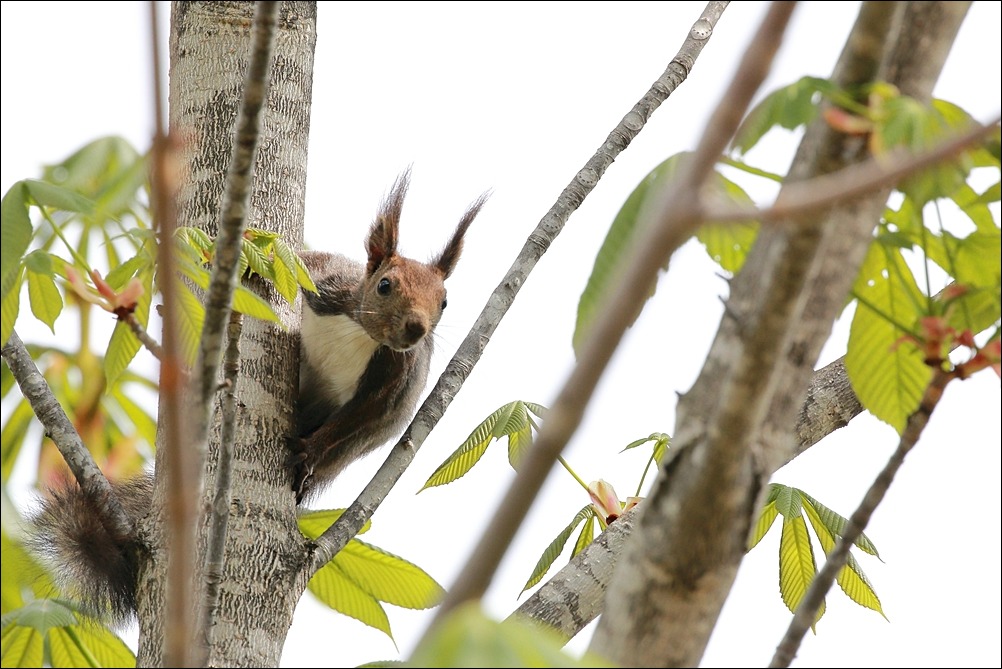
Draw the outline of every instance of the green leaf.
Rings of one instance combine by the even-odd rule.
[[[900,340],[907,334],[901,327],[913,328],[927,299],[918,288],[899,250],[873,244],[861,270],[854,294],[860,300],[851,323],[845,364],[849,379],[862,405],[875,416],[895,428],[900,434],[908,417],[918,406],[924,391],[932,376],[932,370],[925,364],[923,355],[915,345]]]
[[[157,423],[155,417],[149,414],[124,391],[121,382],[113,385],[109,384],[112,389],[112,396],[127,418],[131,421],[138,436],[152,446],[156,444],[156,437]]]
[[[281,324],[280,318],[272,309],[268,302],[246,287],[240,284],[236,284],[233,295],[232,306],[233,310],[246,315],[266,321]]]
[[[780,590],[782,599],[791,612],[795,612],[807,591],[816,572],[816,565],[813,551],[807,531],[807,526],[801,513],[793,517],[789,516],[784,517],[780,546]],[[823,615],[825,608],[823,603],[814,620],[815,624]]]
[[[607,667],[612,665],[589,653],[576,660],[562,651],[562,646],[567,640],[556,635],[551,628],[531,623],[524,619],[515,618],[499,623],[486,617],[476,602],[468,602],[452,612],[423,639],[410,658],[408,665],[414,667],[481,667],[485,669],[507,667]]]
[[[52,274],[41,273],[30,270],[26,272],[29,300],[32,312],[37,319],[49,326],[50,330],[54,333],[54,323],[62,311],[63,303],[61,293],[56,285]]]
[[[726,271],[734,275],[740,270],[758,234],[759,225],[754,222],[733,223],[735,222],[717,223],[711,222],[700,227],[695,237],[702,243],[710,257]],[[720,202],[732,205],[754,207],[754,201],[740,186],[716,172],[706,196]]]
[[[508,456],[509,462],[513,469],[517,470],[518,466],[533,443],[532,431],[532,427],[526,419],[526,423],[523,428],[509,434],[508,437]]]
[[[110,630],[95,623],[69,626],[50,630],[48,639],[53,667],[135,667],[136,658],[126,644]]]
[[[867,578],[850,552],[847,556],[847,563],[838,573],[836,580],[843,592],[858,604],[877,611],[883,615],[879,600]],[[836,538],[827,525],[822,520],[818,512],[809,504],[804,504],[804,511],[813,528],[826,555],[830,555],[835,546]],[[810,499],[806,494],[805,498]]]
[[[571,553],[571,560],[591,544],[594,539],[594,531],[597,517],[592,508],[592,513],[589,518],[585,520],[578,535],[577,539]]]
[[[760,514],[754,530],[748,541],[747,550],[750,550],[756,546],[767,533],[776,518],[779,514],[775,501],[770,501],[765,506]]]
[[[586,333],[602,306],[602,301],[611,291],[622,274],[622,265],[635,239],[637,219],[647,195],[660,190],[673,177],[679,163],[686,154],[677,154],[664,161],[654,168],[629,195],[614,219],[596,257],[593,268],[578,304],[577,319],[572,341],[574,351],[578,356]],[[653,296],[656,284],[651,284],[647,297]],[[631,325],[639,315],[639,311],[629,319]]]
[[[830,92],[834,86],[826,80],[812,77],[804,77],[796,82],[770,93],[750,111],[739,128],[732,143],[732,149],[739,154],[747,153],[768,131],[777,126],[790,130],[806,125],[816,117],[821,92]]]
[[[300,513],[297,519],[300,530],[306,537],[312,540],[316,539],[322,534],[344,513],[345,509],[332,509],[328,510],[318,510],[303,512]],[[371,526],[371,520],[367,520],[357,534],[362,534],[368,531]]]
[[[2,325],[0,325],[0,345],[5,345],[13,332],[19,311],[21,286],[22,286],[24,274],[23,268],[19,266],[16,272],[12,275],[13,279],[9,290],[5,292],[0,303],[0,319],[2,319]]]
[[[43,636],[34,629],[14,624],[8,625],[5,616],[3,629],[0,635],[0,659],[3,667],[40,667],[43,663]]]
[[[93,212],[94,206],[92,201],[76,192],[41,180],[27,179],[22,182],[31,198],[38,206],[51,207],[60,210],[87,214]]]
[[[142,346],[138,338],[127,323],[118,321],[113,331],[104,357],[104,370],[107,381],[107,387],[111,388],[127,368]],[[144,288],[143,294],[139,296],[134,312],[135,319],[142,327],[147,328],[153,295],[153,266],[147,266],[138,277]],[[188,292],[181,289],[179,292]]]
[[[193,294],[186,284],[178,281],[174,292],[178,299],[178,308],[174,311],[178,316],[177,331],[179,336],[178,341],[183,361],[187,367],[191,367],[197,358],[199,344],[205,316],[204,307],[200,299]]]
[[[344,574],[363,590],[379,601],[410,609],[426,609],[436,605],[444,594],[444,589],[421,568],[406,560],[367,543],[353,539],[335,556],[334,561]]]
[[[805,503],[803,509],[811,511],[828,533],[836,537],[842,536],[848,520],[824,505],[802,490],[797,490]],[[869,554],[879,558],[879,554],[875,546],[865,533],[861,533],[854,545]]]
[[[30,245],[33,230],[27,209],[26,190],[23,181],[15,184],[8,190],[0,203],[0,235],[2,239],[0,245],[0,277],[3,293],[2,297],[5,301],[13,287],[15,273],[21,264],[21,260]]]
[[[276,238],[273,243],[274,259],[273,266],[276,289],[286,300],[290,305],[294,302],[299,290],[299,283],[298,279],[299,269],[295,254],[289,246],[280,238]]]
[[[588,504],[579,511],[565,528],[551,541],[538,560],[529,578],[521,592],[524,592],[539,582],[562,552],[567,540],[577,525],[594,517],[595,513],[592,505]]]
[[[361,588],[339,568],[335,561],[330,561],[309,580],[308,588],[320,601],[334,610],[349,616],[367,625],[383,632],[392,639],[392,635],[388,618],[385,611],[376,598],[366,592]]]
[[[428,488],[450,483],[468,473],[484,454],[491,441],[502,437],[515,435],[515,446],[509,448],[509,458],[515,453],[514,467],[521,451],[526,444],[525,429],[531,429],[527,409],[539,416],[545,415],[545,408],[540,405],[518,401],[514,401],[499,408],[478,425],[470,435],[436,470],[429,478],[419,492]]]
[[[265,253],[256,245],[246,238],[242,238],[241,255],[243,260],[253,272],[267,279],[274,280],[274,274],[271,267],[271,262]]]

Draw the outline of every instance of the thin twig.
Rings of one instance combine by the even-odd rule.
[[[164,357],[163,347],[151,336],[135,316],[135,312],[126,312],[119,316],[119,319],[123,321],[127,325],[137,338],[153,355],[158,360],[162,362]]]
[[[858,164],[849,166],[833,173],[820,175],[805,181],[786,185],[773,205],[765,208],[747,207],[729,207],[711,208],[706,211],[706,219],[716,222],[757,220],[763,222],[781,222],[837,204],[897,184],[903,179],[954,157],[998,131],[1000,119],[997,115],[989,124],[976,126],[965,132],[943,140],[931,148],[918,152],[901,148]]]
[[[832,552],[828,555],[824,566],[813,579],[768,667],[787,667],[795,656],[804,635],[816,618],[817,612],[837,575],[846,564],[850,549],[865,529],[873,513],[883,499],[908,453],[919,439],[942,395],[947,384],[953,377],[951,373],[937,368],[917,410],[910,415],[895,451],[866,493],[862,501],[847,523]]]
[[[653,113],[686,79],[728,2],[709,2],[695,25],[700,29],[696,36],[691,32],[664,72],[612,131],[596,152],[577,173],[530,235],[508,272],[489,298],[476,322],[417,413],[414,419],[373,478],[352,504],[327,531],[316,540],[314,553],[307,570],[310,577],[341,550],[371,516],[395,484],[474,368],[491,336],[510,307],[529,274],[574,212],[593,189],[612,163],[641,131]]]
[[[202,618],[199,626],[206,648],[211,647],[215,620],[218,612],[220,588],[224,572],[224,552],[231,501],[231,484],[236,415],[236,389],[240,368],[240,351],[239,342],[242,329],[242,315],[231,310],[227,335],[227,347],[224,354],[223,365],[224,383],[220,385],[223,390],[221,412],[221,432],[218,459],[215,474],[214,493],[210,509],[208,543],[205,560],[204,575],[205,587]]]

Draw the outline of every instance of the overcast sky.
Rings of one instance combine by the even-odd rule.
[[[458,269],[448,283],[450,305],[438,330],[432,380],[441,372],[531,231],[563,188],[669,63],[704,4],[688,2],[320,3],[307,198],[306,243],[363,258],[362,240],[380,199],[400,170],[413,163],[413,183],[403,215],[401,246],[404,253],[423,260],[439,250],[467,204],[487,188],[495,192],[471,230]],[[366,540],[415,562],[448,588],[512,478],[503,443],[494,444],[473,473],[451,485],[415,494],[432,471],[494,409],[515,399],[551,404],[573,363],[571,343],[576,304],[605,231],[628,194],[647,172],[667,156],[693,147],[764,10],[764,2],[731,4],[690,76],[608,172],[534,271],[461,393],[376,516]],[[827,614],[802,646],[797,666],[1000,666],[1000,383],[990,372],[949,387],[946,398],[867,531],[883,558],[858,557],[882,601],[888,620],[853,604],[837,589],[829,595]],[[2,157],[0,185],[4,190],[101,135],[119,134],[144,151],[152,132],[146,2],[51,3],[3,2],[2,7]],[[714,335],[726,285],[699,247],[691,243],[678,253],[642,318],[628,334],[565,457],[586,481],[604,477],[625,497],[635,493],[644,453],[617,454],[626,443],[655,431],[673,432],[675,396],[691,387]],[[745,561],[707,652],[703,666],[763,666],[790,620],[777,587],[779,529],[775,528]],[[863,415],[776,474],[775,481],[800,487],[842,515],[849,515],[898,442],[892,428]],[[316,605],[307,595],[301,604],[282,661],[284,667],[350,665],[407,654],[429,620],[428,613],[389,609],[397,646],[380,633]],[[969,14],[936,91],[986,122],[1000,110],[1000,2],[977,2]],[[507,616],[541,552],[587,500],[569,475],[555,471],[485,599],[491,615]],[[857,3],[802,3],[767,85],[767,90],[805,75],[828,76],[855,17]],[[322,502],[347,507],[383,459],[376,454],[349,469]],[[795,138],[780,134],[751,159],[780,172],[787,167]],[[840,323],[819,364],[844,354],[846,324]],[[45,337],[24,314],[17,325],[24,339]]]

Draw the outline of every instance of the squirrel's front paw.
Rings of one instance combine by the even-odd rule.
[[[296,494],[296,502],[300,505],[311,487],[315,463],[309,456],[309,452],[302,438],[295,438],[292,443],[292,452],[289,458],[289,463],[293,473],[292,489]]]

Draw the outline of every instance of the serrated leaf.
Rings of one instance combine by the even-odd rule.
[[[18,267],[13,276],[12,284],[9,291],[4,294],[0,306],[0,319],[2,319],[2,325],[0,325],[0,345],[5,345],[13,332],[20,307],[20,294],[23,281],[23,268]]]
[[[913,327],[921,313],[917,305],[926,301],[899,251],[875,244],[871,247],[860,274],[854,294],[859,301],[851,324],[845,364],[849,379],[862,405],[876,417],[894,427],[900,434],[908,417],[918,406],[924,391],[932,376],[932,371],[925,363],[922,354],[915,345],[899,341],[906,333],[887,319],[892,318],[904,327]]]
[[[48,326],[54,335],[54,323],[62,311],[63,303],[61,294],[51,274],[40,273],[28,270],[25,277],[27,281],[29,300],[32,312],[36,318]]]
[[[806,503],[803,509],[808,509],[815,514],[818,520],[832,536],[842,536],[848,520],[800,489],[799,494]],[[874,544],[863,532],[854,544],[863,551],[879,559],[879,554]]]
[[[5,624],[0,639],[0,659],[3,667],[41,667],[43,662],[43,636],[32,628],[13,624]]]
[[[279,317],[272,309],[268,302],[246,287],[237,283],[233,295],[232,308],[239,313],[266,321],[276,323],[282,325]]]
[[[307,538],[315,540],[322,534],[344,513],[345,509],[329,509],[325,510],[316,510],[299,513],[297,520],[300,530]],[[371,527],[371,520],[367,520],[357,534],[362,534],[368,531]]]
[[[858,604],[879,612],[883,615],[879,600],[867,578],[850,552],[847,556],[847,563],[838,573],[836,580],[843,592]],[[822,520],[817,511],[809,504],[804,504],[804,511],[813,528],[826,555],[830,555],[835,546],[836,541],[835,536]]]
[[[136,658],[126,644],[116,635],[105,627],[95,624],[86,624],[53,629],[49,632],[48,639],[53,667],[135,667]]]
[[[0,263],[0,280],[2,280],[3,299],[6,299],[13,285],[14,274],[21,265],[21,260],[30,245],[33,229],[27,210],[26,192],[23,182],[17,182],[7,192],[0,203]]]
[[[436,605],[444,594],[444,589],[422,569],[416,565],[389,552],[353,538],[333,560],[344,574],[363,590],[379,601],[410,609],[426,609]]]
[[[794,518],[800,516],[802,512],[802,502],[799,491],[795,488],[779,484],[774,484],[776,509],[787,519]]]
[[[517,431],[508,434],[508,457],[510,465],[517,471],[518,466],[533,443],[532,434],[532,428],[527,419],[523,428]]]
[[[330,561],[309,580],[308,588],[321,602],[334,610],[344,614],[385,633],[388,637],[393,638],[388,618],[382,606],[374,597],[367,593],[355,583],[334,562]]]
[[[781,597],[791,612],[795,612],[808,589],[817,571],[813,551],[807,531],[806,522],[801,514],[794,517],[784,517],[780,546],[780,569],[779,567]],[[822,616],[826,606],[822,604],[815,618],[815,624]]]
[[[577,513],[566,527],[551,541],[538,560],[529,578],[521,592],[523,593],[539,582],[562,552],[567,540],[575,527],[583,521],[594,517],[594,509],[590,503],[584,507]]]
[[[594,512],[587,518],[583,524],[571,553],[571,560],[579,554],[579,553],[590,545],[594,539],[594,531],[597,517],[595,517]]]
[[[135,256],[116,266],[112,266],[113,268],[105,278],[106,283],[113,289],[117,291],[122,289],[137,272],[144,268],[148,268],[152,265],[149,255],[144,252],[139,252]]]
[[[286,300],[290,305],[294,302],[299,290],[299,283],[298,278],[299,266],[296,260],[296,255],[288,245],[280,238],[276,238],[273,243],[274,255],[273,267],[274,271],[274,282],[277,290]]]
[[[522,429],[528,425],[527,420],[527,409],[521,401],[514,401],[500,408],[501,413],[496,420],[492,429],[492,436],[495,438],[500,438]]]
[[[272,270],[270,261],[263,251],[256,245],[244,237],[241,246],[241,255],[242,259],[249,267],[253,272],[267,279],[274,280],[274,274]]]
[[[316,293],[317,289],[315,284],[309,273],[308,269],[302,259],[298,254],[294,254],[294,258],[296,262],[296,268],[297,280],[300,286],[308,291]]]
[[[749,538],[747,546],[747,550],[754,548],[768,532],[779,513],[775,501],[770,501],[765,506],[759,516],[759,518],[753,531]]]
[[[495,426],[502,417],[510,414],[513,402],[499,408],[478,425],[465,441],[442,463],[429,478],[419,492],[428,488],[450,483],[468,473],[483,455],[490,443],[494,438],[493,431]]]
[[[186,284],[178,282],[175,288],[175,294],[178,299],[178,308],[173,311],[178,315],[177,324],[178,343],[184,364],[190,368],[194,363],[197,357],[199,344],[205,316],[204,307],[200,299],[193,294]]]

